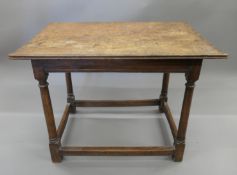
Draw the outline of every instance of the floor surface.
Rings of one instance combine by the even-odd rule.
[[[170,157],[123,157],[125,156],[117,157],[90,157],[86,156],[76,157],[65,157],[62,163],[56,164],[51,163],[48,149],[48,145],[46,129],[44,123],[43,116],[39,117],[27,116],[17,115],[19,116],[1,116],[0,131],[1,144],[0,155],[0,162],[1,166],[0,170],[0,174],[12,175],[15,174],[30,174],[39,175],[46,174],[71,175],[82,174],[89,175],[95,174],[99,175],[110,174],[132,174],[137,175],[152,174],[179,175],[188,174],[197,175],[204,174],[233,175],[237,174],[237,168],[236,164],[237,160],[237,146],[236,135],[237,131],[236,124],[237,121],[236,116],[198,116],[194,115],[190,121],[184,160],[180,163],[173,162]],[[155,112],[144,114],[140,118],[141,114],[134,112],[119,114],[114,114],[115,110],[110,113],[105,113],[101,112],[94,117],[94,113],[90,118],[88,114],[78,113],[82,117],[73,116],[69,121],[65,136],[70,135],[68,138],[63,140],[63,145],[104,145],[108,146],[119,145],[135,146],[168,145],[172,144],[165,119],[160,115]],[[15,118],[12,122],[10,118]],[[112,115],[116,117],[111,119]]]

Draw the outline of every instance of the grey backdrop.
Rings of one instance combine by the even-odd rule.
[[[202,71],[201,78],[206,77],[205,72],[214,73],[220,73],[235,72],[237,65],[237,52],[236,45],[237,37],[236,33],[237,29],[237,4],[235,0],[181,0],[177,1],[165,0],[121,0],[117,1],[113,0],[66,0],[54,0],[50,1],[46,0],[23,0],[19,1],[15,0],[9,0],[7,1],[1,1],[0,12],[0,19],[1,23],[0,30],[0,65],[2,88],[6,89],[1,91],[2,99],[11,99],[10,101],[0,101],[0,111],[5,113],[20,112],[40,112],[41,108],[36,108],[32,97],[39,97],[38,90],[34,87],[37,83],[33,81],[31,66],[29,61],[16,61],[8,60],[7,54],[13,51],[29,40],[46,25],[51,22],[76,21],[154,21],[158,20],[165,21],[185,21],[189,23],[215,46],[230,55],[228,60],[205,60]],[[118,74],[78,74],[73,75],[76,79],[74,85],[81,86],[82,95],[87,93],[82,90],[83,86],[96,88],[97,87],[130,88],[139,87],[154,88],[159,87],[160,75],[141,75],[137,76]],[[64,87],[64,82],[63,75],[52,75],[59,78],[51,77],[53,82],[51,86],[59,84]],[[17,100],[23,92],[28,103],[17,104]],[[183,88],[183,81],[178,81],[171,84],[171,88]],[[100,93],[101,97],[108,97],[119,92],[115,90],[108,95]],[[231,106],[223,112],[235,111],[233,106]],[[31,92],[36,94],[30,94],[30,88],[25,86],[30,85],[35,89]],[[32,104],[32,108],[28,108],[28,104]],[[17,84],[26,87],[22,89]],[[213,83],[212,78],[207,82]],[[217,98],[215,102],[219,101]]]
[[[120,174],[209,174],[237,174],[236,161],[237,147],[236,136],[237,110],[236,106],[237,96],[236,92],[237,86],[237,51],[236,47],[237,37],[237,0],[231,0],[86,0],[0,0],[0,7],[0,128],[0,174]],[[189,23],[215,46],[230,55],[228,60],[204,60],[202,72],[196,88],[192,107],[185,160],[180,164],[173,163],[168,159],[149,158],[145,157],[139,158],[84,158],[80,157],[67,159],[62,164],[54,165],[50,163],[47,142],[47,137],[37,82],[33,78],[31,66],[29,61],[16,61],[8,60],[7,54],[13,51],[29,40],[46,25],[50,22],[74,22],[104,21],[185,21]],[[156,128],[157,114],[154,108],[141,108],[135,110],[131,109],[91,110],[79,110],[79,123],[75,121],[73,126],[78,129],[72,136],[72,140],[79,140],[79,143],[96,144],[102,145],[107,144],[158,144],[156,138],[160,137],[161,132]],[[83,73],[73,75],[76,98],[121,99],[155,98],[159,96],[161,78],[161,74],[133,74]],[[65,104],[66,94],[64,75],[60,74],[52,74],[49,78],[50,87],[54,109],[57,119],[61,114]],[[169,91],[169,103],[177,121],[182,103],[185,82],[183,74],[172,75]],[[163,126],[163,122],[158,126]],[[74,120],[78,119],[76,115]]]
[[[6,1],[1,1],[0,12],[0,19],[1,23],[0,30],[0,53],[2,56],[1,62],[6,59],[6,55],[27,41],[43,27],[49,22],[62,21],[144,21],[167,20],[171,21],[180,20],[188,22],[191,24],[217,47],[230,54],[231,58],[235,58],[237,55],[235,43],[237,36],[235,32],[237,28],[236,18],[237,14],[236,5],[237,4],[235,0],[181,0],[176,1],[170,0],[121,0],[117,1],[113,0],[66,0],[54,0],[50,1],[46,0],[23,0],[19,1],[15,0],[10,0]],[[218,66],[220,68],[227,67],[232,69],[236,68],[237,59],[231,59],[227,62],[217,61],[218,62],[208,64],[208,66],[213,67]]]

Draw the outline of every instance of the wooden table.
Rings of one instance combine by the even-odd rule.
[[[51,156],[53,162],[61,162],[63,156],[87,155],[172,155],[174,161],[182,161],[185,145],[185,138],[194,86],[199,77],[203,59],[223,59],[227,58],[227,54],[221,52],[216,49],[205,40],[187,24],[180,22],[118,22],[116,23],[53,23],[49,25],[26,45],[9,55],[11,59],[20,60],[31,60],[35,79],[38,80],[49,137],[49,145]],[[150,147],[70,147],[61,145],[61,139],[70,113],[76,113],[76,107],[123,107],[126,106],[159,106],[160,111],[164,113],[169,124],[174,140],[174,144],[168,147],[164,146]],[[161,93],[159,98],[142,100],[124,100],[120,101],[108,100],[76,100],[74,96],[71,76],[71,72],[122,72],[163,73],[163,81]],[[67,92],[67,103],[60,124],[56,128],[54,117],[47,81],[48,74],[52,72],[64,72],[66,76]],[[186,80],[184,96],[180,120],[177,128],[167,101],[168,86],[170,73],[184,73]]]

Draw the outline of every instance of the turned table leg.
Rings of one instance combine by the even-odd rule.
[[[70,113],[76,113],[76,109],[75,98],[73,91],[72,79],[71,78],[71,73],[65,73],[66,82],[67,90],[67,102],[71,104],[70,107]]]
[[[51,156],[52,161],[55,162],[61,162],[62,158],[62,155],[60,155],[59,149],[61,146],[60,140],[57,136],[56,128],[53,111],[50,96],[48,86],[47,77],[48,79],[48,74],[41,70],[37,69],[35,69],[34,72],[35,79],[37,79],[39,83],[39,85],[41,96],[43,107],[45,118],[47,126],[48,133],[49,139],[49,145]]]
[[[160,96],[159,100],[160,98],[160,103],[159,108],[160,112],[164,112],[163,106],[164,108],[164,102],[167,102],[168,98],[167,96],[168,92],[168,88],[169,82],[170,73],[164,73],[163,76],[162,88]]]
[[[186,79],[185,90],[182,108],[181,113],[181,115],[178,128],[177,136],[174,142],[175,147],[175,151],[173,155],[173,160],[176,161],[182,161],[185,147],[185,139],[188,122],[191,105],[194,88],[195,87],[195,83],[198,79],[200,74],[201,65],[194,65],[190,71],[185,74]]]

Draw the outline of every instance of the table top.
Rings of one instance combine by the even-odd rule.
[[[195,59],[199,58],[204,59],[208,58],[213,59],[217,59],[226,58],[228,55],[216,49],[203,38],[187,24],[182,22],[110,22],[106,23],[51,23],[47,26],[27,44],[12,53],[8,56],[13,59],[65,59],[104,58],[104,57],[112,59],[121,58],[138,58],[145,59],[149,58],[156,59],[176,58],[180,59]]]

